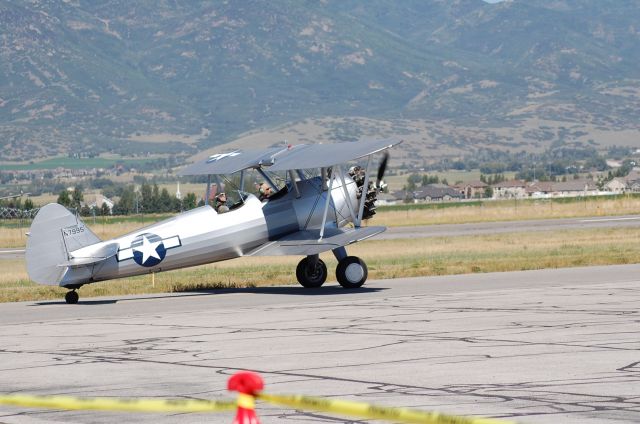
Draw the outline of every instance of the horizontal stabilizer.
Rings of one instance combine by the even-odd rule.
[[[109,243],[109,244],[90,246],[73,253],[75,254],[67,261],[58,264],[59,267],[78,267],[96,264],[115,256],[118,252],[119,247],[118,243]]]
[[[364,240],[385,231],[386,227],[378,226],[353,229],[345,229],[327,228],[322,239],[320,239],[320,230],[309,230],[299,231],[276,240],[268,242],[248,253],[244,256],[270,256],[293,255],[313,255]]]

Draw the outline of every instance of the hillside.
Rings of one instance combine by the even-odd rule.
[[[638,143],[640,100],[640,1],[623,0],[515,0],[491,5],[479,0],[409,0],[398,3],[379,0],[274,1],[190,2],[178,5],[167,1],[75,1],[63,2],[3,0],[0,4],[0,160],[27,160],[59,154],[108,152],[126,154],[166,153],[188,155],[228,142],[270,144],[286,136],[291,142],[321,140],[351,140],[367,135],[394,135],[407,138],[406,151],[450,156],[483,149],[541,150],[553,144],[590,143],[596,145]]]

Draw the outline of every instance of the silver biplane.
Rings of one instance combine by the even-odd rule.
[[[213,155],[182,170],[181,175],[206,175],[208,180],[205,205],[114,239],[103,242],[74,214],[59,204],[49,204],[40,209],[30,228],[26,252],[27,269],[31,279],[40,284],[57,285],[69,289],[65,297],[67,303],[77,303],[79,298],[77,291],[83,285],[101,281],[210,263],[245,256],[303,255],[295,274],[300,284],[308,288],[320,287],[327,279],[327,269],[319,254],[331,250],[337,259],[336,279],[344,288],[359,288],[367,280],[367,267],[362,259],[347,254],[345,246],[371,237],[384,231],[386,227],[376,226],[361,227],[362,221],[375,213],[375,200],[388,158],[386,151],[379,167],[376,182],[369,176],[372,156],[401,142],[392,139],[347,143],[284,146],[258,150],[235,151]],[[230,180],[224,187],[231,200],[226,202],[224,212],[209,203],[213,177],[217,180],[216,189],[221,187],[220,178],[236,175],[236,190],[229,190]],[[244,188],[247,172],[255,172],[273,194],[257,196]],[[367,158],[367,165],[361,169],[345,171],[342,165]]]

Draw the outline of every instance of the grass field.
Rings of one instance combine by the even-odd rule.
[[[371,225],[399,226],[428,225],[521,220],[597,216],[609,216],[635,214],[640,214],[640,196],[617,196],[615,197],[598,197],[579,199],[559,199],[539,201],[528,200],[506,201],[462,202],[391,206],[378,208],[378,212],[370,222]],[[109,217],[83,218],[84,222],[102,239],[108,239],[128,233],[167,217],[159,215],[138,215],[126,217]],[[26,234],[31,223],[27,220],[0,220],[0,248],[17,248],[26,246]]]
[[[348,253],[365,258],[369,268],[369,279],[523,270],[579,266],[636,263],[640,257],[640,228],[625,228],[551,232],[520,233],[406,240],[367,241],[351,246]],[[281,284],[295,284],[295,267],[300,257],[248,257],[203,266],[157,274],[154,286],[150,275],[99,283],[83,287],[80,291],[81,298],[130,294],[194,291],[221,288],[254,287]],[[0,301],[62,299],[66,290],[57,287],[41,286],[29,281],[23,259],[17,260],[0,260]],[[322,256],[329,270],[329,281],[334,280],[335,258],[329,253]]]
[[[7,171],[30,170],[41,170],[54,169],[60,167],[70,169],[101,168],[110,168],[117,164],[124,164],[133,165],[145,163],[154,159],[125,159],[101,157],[91,158],[79,158],[57,157],[42,161],[22,164],[10,164],[6,163],[1,165],[3,170]]]

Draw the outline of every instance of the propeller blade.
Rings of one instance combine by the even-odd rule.
[[[377,182],[376,186],[379,187],[380,183],[384,176],[384,174],[386,170],[387,164],[389,157],[389,153],[385,151],[385,154],[379,165],[377,176]]]

